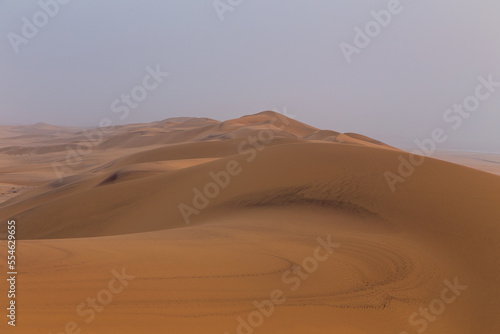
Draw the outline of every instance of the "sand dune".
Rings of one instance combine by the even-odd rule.
[[[107,129],[98,143],[58,179],[52,167],[53,160],[67,167],[67,144],[76,149],[85,137],[83,132],[36,124],[35,129],[49,132],[35,144],[25,137],[11,137],[19,129],[2,127],[0,134],[9,138],[0,148],[0,182],[5,189],[26,186],[24,193],[6,196],[0,204],[0,220],[16,219],[19,239],[20,281],[18,333],[60,332],[73,320],[84,333],[338,333],[342,334],[401,333],[500,333],[500,286],[500,176],[429,157],[392,192],[383,173],[398,170],[400,156],[410,159],[409,154],[364,135],[318,129],[270,111],[223,122],[209,119],[175,118],[149,124],[135,124]],[[89,297],[95,297],[122,268],[134,278],[90,322],[75,309]],[[276,288],[283,293],[279,303],[267,304]],[[0,261],[0,270],[6,272],[5,264]],[[259,312],[257,305],[269,305]],[[309,267],[314,257],[317,267]],[[422,307],[432,313],[422,315]]]
[[[500,155],[492,153],[472,152],[448,151],[437,151],[434,157],[441,160],[447,161],[485,171],[493,174],[500,175]]]

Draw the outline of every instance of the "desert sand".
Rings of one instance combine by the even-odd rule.
[[[317,129],[274,112],[268,111],[223,122],[204,118],[175,118],[153,123],[84,130],[46,125],[0,127],[0,233],[6,233],[6,221],[16,219],[18,264],[17,326],[11,329],[2,313],[1,333],[188,333],[336,333],[341,334],[500,333],[500,171],[494,168],[500,157],[444,154],[429,158],[391,192],[384,172],[397,170],[400,156],[410,154],[363,135]],[[0,261],[2,305],[7,305],[6,260]],[[7,254],[6,241],[1,241],[1,257]],[[98,302],[88,307],[89,298]]]
[[[455,163],[466,166],[485,171],[490,173],[500,175],[500,154],[491,153],[483,152],[472,152],[450,151],[442,150],[437,152],[433,156],[434,158]]]

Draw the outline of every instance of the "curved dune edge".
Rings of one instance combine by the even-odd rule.
[[[158,332],[167,325],[180,333],[189,333],[203,330],[209,333],[235,333],[239,317],[247,318],[255,309],[253,302],[267,300],[274,289],[282,290],[287,298],[258,330],[263,333],[302,333],[306,330],[313,333],[327,333],[334,329],[342,333],[384,333],[416,330],[408,323],[408,317],[440,296],[447,280],[458,278],[458,282],[468,287],[427,330],[431,333],[442,333],[453,329],[453,333],[492,332],[498,328],[496,302],[500,292],[496,283],[498,278],[491,269],[495,261],[486,253],[495,249],[478,246],[478,239],[456,243],[457,236],[444,233],[414,232],[410,234],[381,220],[348,212],[314,207],[251,207],[225,210],[223,214],[210,214],[204,223],[186,228],[106,237],[24,241],[20,256],[25,257],[23,280],[24,334],[38,328],[55,329],[69,321],[79,320],[85,330],[91,332],[109,328],[109,333]],[[126,273],[136,277],[94,321],[87,325],[75,314],[74,307],[106,286],[112,268],[126,268]],[[314,254],[318,236],[327,240],[328,236],[340,246],[293,290],[294,282],[282,280],[285,273]],[[484,276],[485,268],[490,268],[488,277]],[[481,318],[473,316],[481,312]]]
[[[319,130],[291,120],[284,131],[271,123],[274,113],[267,112],[224,122],[206,119],[179,118],[154,123],[120,127],[60,181],[51,176],[50,156],[61,160],[60,145],[79,133],[39,125],[36,133],[42,138],[52,131],[61,131],[60,139],[41,139],[39,147],[19,150],[14,145],[0,153],[23,165],[17,169],[8,163],[0,167],[8,181],[39,182],[40,186],[0,203],[0,220],[16,218],[22,264],[22,324],[17,333],[60,332],[68,321],[76,321],[86,333],[162,333],[166,330],[179,333],[237,333],[238,316],[247,321],[259,302],[269,299],[272,291],[279,288],[287,298],[254,332],[258,333],[327,333],[356,334],[417,332],[425,322],[420,314],[416,319],[420,325],[410,322],[411,315],[452,296],[446,282],[457,282],[464,287],[433,321],[427,319],[425,333],[499,333],[500,267],[499,176],[429,158],[392,192],[383,173],[398,170],[401,156],[409,160],[409,154],[361,135]],[[75,312],[75,307],[107,286],[113,269],[124,269],[136,278],[88,325]],[[304,261],[315,254],[319,238],[330,239],[338,246],[330,252],[320,251],[326,258],[305,278],[290,280],[289,271],[308,265]],[[186,219],[179,206],[195,208],[195,195],[213,181],[215,174],[221,184],[215,195]],[[275,136],[259,149],[250,150],[249,137],[270,129]],[[39,169],[36,178],[28,178],[32,165]],[[222,180],[229,170],[238,171],[226,181]]]
[[[0,218],[15,217],[23,224],[20,237],[25,239],[83,237],[143,232],[187,226],[179,207],[182,203],[193,208],[193,200],[197,189],[202,192],[205,185],[214,181],[210,174],[225,171],[230,161],[236,161],[242,173],[232,177],[228,186],[220,190],[218,196],[209,200],[209,204],[196,215],[191,215],[189,221],[195,224],[203,221],[203,215],[212,210],[245,205],[288,205],[315,204],[335,208],[339,207],[357,212],[368,212],[394,224],[436,230],[465,228],[455,222],[470,219],[481,220],[484,231],[496,230],[496,217],[500,216],[495,195],[500,183],[499,177],[456,165],[429,159],[393,193],[386,182],[384,171],[393,169],[400,153],[396,151],[363,147],[289,141],[267,147],[256,155],[255,160],[247,162],[254,156],[237,154],[223,158],[208,158],[177,161],[180,166],[186,161],[204,162],[196,165],[191,163],[180,169],[160,170],[173,162],[150,162],[157,166],[155,170],[144,170],[144,156],[127,167],[113,168],[65,183],[48,185],[43,192],[6,206],[0,210]],[[189,145],[193,151],[208,144],[201,143]],[[138,218],[147,219],[147,223],[137,224]]]

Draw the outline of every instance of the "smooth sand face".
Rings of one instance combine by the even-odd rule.
[[[108,129],[88,153],[67,162],[67,144],[87,140],[78,130],[39,125],[35,130],[2,127],[0,155],[0,220],[17,220],[18,241],[18,324],[14,330],[1,323],[1,333],[58,333],[62,332],[101,333],[330,333],[353,334],[392,333],[500,333],[499,306],[500,256],[500,176],[429,158],[391,192],[383,173],[398,170],[399,156],[408,154],[360,135],[322,131],[269,112],[224,122],[186,118]],[[194,214],[183,216],[178,206],[192,207]],[[59,180],[52,164],[55,160],[63,174]],[[212,195],[204,200],[195,194],[206,190]],[[7,272],[5,260],[0,262],[0,272]],[[4,279],[0,291],[8,291]],[[1,252],[7,251],[3,240]]]
[[[500,175],[500,155],[492,153],[470,152],[448,151],[438,151],[433,157],[437,159],[443,160],[477,169],[485,171],[493,174]]]

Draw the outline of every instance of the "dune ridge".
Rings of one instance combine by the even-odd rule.
[[[58,180],[51,162],[65,163],[68,146],[74,150],[86,139],[84,130],[63,130],[43,124],[35,125],[35,135],[16,129],[0,129],[7,139],[0,148],[0,184],[30,187],[0,203],[0,220],[16,218],[23,265],[22,303],[24,324],[19,333],[62,330],[68,321],[76,320],[88,333],[162,333],[166,329],[180,333],[237,333],[238,322],[256,310],[253,302],[265,300],[274,289],[281,289],[287,298],[255,331],[265,333],[413,333],[425,326],[426,333],[499,333],[500,267],[500,176],[429,157],[392,193],[383,172],[398,169],[400,154],[408,158],[410,154],[363,135],[318,129],[274,112],[267,111],[222,122],[206,118],[173,118],[157,122],[104,129],[102,139]],[[115,267],[131,273],[136,279],[88,325],[74,312],[77,305],[100,290]],[[318,238],[331,238],[340,246],[303,279],[296,290],[283,278],[314,252]],[[418,312],[441,296],[444,287],[457,280],[467,288],[430,321]],[[419,326],[408,320],[416,311]]]

